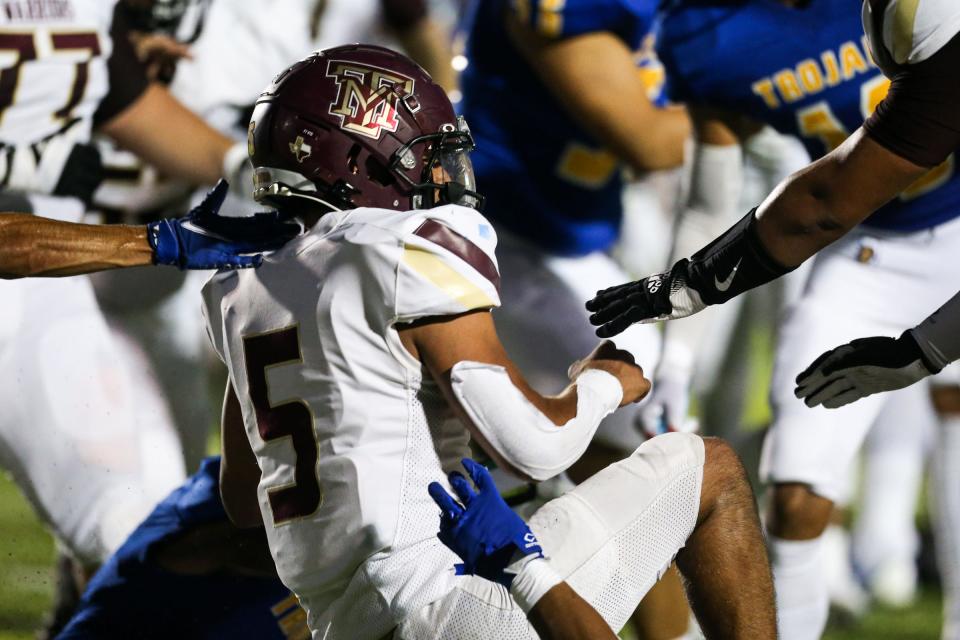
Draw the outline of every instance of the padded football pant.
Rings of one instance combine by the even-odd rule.
[[[612,464],[562,496],[545,504],[528,520],[553,568],[602,615],[613,630],[620,631],[648,589],[661,577],[693,531],[698,517],[705,456],[703,440],[693,434],[671,433],[649,440],[622,461]],[[539,637],[504,587],[475,576],[463,576],[452,592],[409,617],[398,629],[394,637],[412,640],[525,640]]]

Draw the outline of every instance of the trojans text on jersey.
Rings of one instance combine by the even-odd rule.
[[[827,50],[821,53],[818,60],[809,57],[797,63],[793,69],[786,68],[776,73],[758,80],[751,85],[752,91],[761,97],[769,108],[776,109],[784,103],[793,103],[809,95],[814,95],[841,82],[853,79],[875,68],[865,36],[860,44],[851,40],[843,43],[837,50]]]

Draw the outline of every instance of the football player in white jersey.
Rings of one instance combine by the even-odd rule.
[[[612,629],[619,629],[674,556],[690,581],[693,604],[707,633],[725,637],[774,637],[775,627],[770,575],[753,502],[735,455],[725,445],[690,434],[672,434],[653,440],[538,511],[530,521],[555,573],[535,572],[507,588],[451,571],[455,557],[436,538],[436,509],[423,488],[457,468],[471,438],[502,467],[529,479],[543,480],[563,471],[582,454],[605,415],[644,396],[650,387],[630,355],[607,342],[569,369],[573,384],[558,396],[546,397],[532,389],[502,350],[489,311],[499,306],[499,276],[494,251],[497,236],[476,209],[483,198],[475,191],[469,159],[472,137],[442,91],[421,69],[399,54],[368,44],[322,50],[278,75],[254,109],[250,138],[257,196],[310,224],[310,230],[264,261],[256,273],[220,272],[203,289],[211,341],[230,371],[223,422],[222,496],[229,516],[243,527],[264,525],[280,577],[302,599],[315,638],[384,638],[536,637],[524,614],[562,577],[598,610]]]
[[[435,78],[451,75],[445,35],[439,33],[424,0],[268,0],[254,3],[223,0],[162,0],[135,12],[132,28],[166,45],[165,51],[180,53],[189,45],[189,57],[165,65],[171,93],[212,127],[245,145],[250,108],[275,72],[316,49],[351,42],[380,42],[395,36]],[[153,387],[159,387],[173,417],[188,468],[193,468],[207,452],[209,428],[216,414],[210,398],[191,390],[207,384],[210,355],[195,300],[206,277],[161,270],[149,272],[115,272],[94,277],[95,291],[112,329],[124,339],[131,359],[142,365],[137,368]],[[186,207],[194,187],[188,181],[169,179],[129,152],[119,151],[107,140],[103,147],[106,178],[93,199],[100,220],[142,224]],[[224,205],[227,212],[251,206],[249,187],[245,193],[232,192]],[[146,36],[137,35],[141,46]]]

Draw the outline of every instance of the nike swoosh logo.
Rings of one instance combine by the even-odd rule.
[[[715,276],[715,286],[718,292],[726,292],[730,287],[735,277],[739,266],[742,261],[742,257],[735,265],[726,279],[721,281]]]
[[[192,221],[186,221],[181,223],[181,227],[193,233],[198,235],[212,238],[217,240],[230,241],[230,238],[213,232],[197,225]]]

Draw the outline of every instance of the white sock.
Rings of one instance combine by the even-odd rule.
[[[876,599],[887,606],[905,606],[912,600],[916,589],[916,557],[919,547],[919,538],[915,525],[915,514],[930,440],[940,422],[933,409],[928,386],[923,383],[889,395],[883,410],[868,434],[864,450],[864,468],[861,506],[854,529],[853,555],[856,566],[864,573]]]
[[[937,560],[943,585],[944,624],[942,634],[942,640],[960,640],[960,417],[952,416],[943,419],[940,426],[938,442],[933,455],[931,491],[937,550]]]
[[[815,640],[820,638],[826,624],[828,613],[828,593],[822,563],[822,538],[799,541],[791,541],[768,536],[768,542],[772,561],[778,612],[778,635],[781,640]]]
[[[862,616],[866,611],[869,604],[868,596],[858,582],[853,570],[851,559],[851,536],[841,525],[831,524],[826,529],[821,537],[821,556],[830,604],[847,612],[854,616]]]
[[[924,460],[922,449],[907,441],[902,447],[887,447],[869,452],[864,477],[864,491],[855,528],[853,550],[858,567],[865,572],[871,588],[882,603],[891,606],[907,606],[914,596],[916,589],[916,556],[920,545],[914,519],[923,472]],[[892,575],[898,575],[902,579],[891,582]]]

